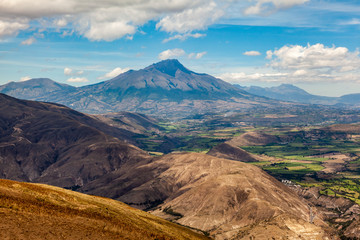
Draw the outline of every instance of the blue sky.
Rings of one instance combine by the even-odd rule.
[[[290,83],[303,88],[311,93],[329,96],[339,96],[344,94],[360,92],[360,58],[359,54],[360,40],[360,1],[310,0],[168,0],[108,0],[104,1],[80,0],[35,1],[23,0],[0,0],[0,85],[12,81],[23,81],[30,78],[47,77],[59,82],[78,86],[90,84],[109,79],[129,69],[139,69],[166,58],[177,58],[187,67],[197,72],[208,73],[229,82],[244,85],[276,86],[282,83]]]

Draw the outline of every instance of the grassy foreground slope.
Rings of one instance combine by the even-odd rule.
[[[171,239],[209,239],[206,237],[198,234],[190,230],[147,213],[130,207],[123,203],[109,199],[87,195],[47,185],[37,184],[23,183],[7,180],[0,180],[0,239],[156,239],[160,240]]]

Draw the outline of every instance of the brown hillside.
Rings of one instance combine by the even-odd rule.
[[[279,141],[279,139],[275,136],[260,132],[248,132],[246,133],[234,138],[227,142],[228,143],[234,146],[247,146],[266,145],[271,143],[275,143]]]
[[[86,195],[59,188],[46,185],[23,183],[7,180],[0,180],[0,239],[127,239],[131,240],[146,239],[207,239],[206,237],[178,225],[171,223],[145,212],[130,207],[120,202],[104,198]]]
[[[321,219],[315,218],[315,224],[309,224],[309,210],[307,204],[288,188],[255,166],[240,162],[216,158],[208,155],[191,153],[192,154],[171,154],[127,170],[119,169],[106,177],[100,178],[88,185],[84,190],[93,194],[106,195],[120,200],[140,208],[144,208],[161,203],[153,213],[163,217],[175,218],[178,223],[209,232],[218,239],[222,239],[235,237],[248,239],[250,235],[263,240],[264,230],[269,229],[266,233],[267,239],[272,237],[276,239],[280,236],[296,239],[327,239],[326,227]]]
[[[256,158],[249,153],[239,147],[233,146],[227,143],[221,143],[212,148],[207,154],[212,156],[233,160],[244,162],[254,162],[258,161]]]
[[[333,125],[323,128],[323,130],[333,132],[340,132],[352,134],[360,134],[360,124],[335,124],[337,125]]]
[[[70,188],[78,188],[97,178],[126,165],[130,165],[147,158],[148,154],[134,146],[102,132],[96,128],[105,124],[66,107],[54,104],[20,100],[1,94],[0,96],[0,178],[24,181],[39,182]]]
[[[96,119],[101,121],[111,126],[129,131],[134,133],[143,134],[149,132],[159,132],[163,129],[157,124],[157,120],[143,114],[132,112],[118,112],[116,113],[112,113],[97,115],[91,115]]]

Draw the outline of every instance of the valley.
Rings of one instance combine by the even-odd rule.
[[[360,0],[158,0],[154,1],[136,0],[58,0],[54,1],[0,0],[0,240],[142,240],[360,240]]]
[[[194,73],[175,60],[166,60],[138,71],[129,71],[111,80],[81,88],[71,88],[65,85],[59,85],[48,79],[33,79],[19,87],[13,84],[3,88],[33,99],[53,99],[56,103],[22,100],[0,93],[0,178],[26,182],[47,184],[87,194],[110,198],[189,228],[202,235],[217,239],[261,239],[282,236],[295,239],[346,239],[359,235],[360,197],[360,111],[354,107],[316,105],[279,101],[253,95],[205,74]],[[66,105],[88,110],[86,114],[62,105],[65,95]],[[104,105],[86,103],[90,97]],[[48,95],[41,91],[43,85],[47,86]],[[129,75],[136,78],[134,82],[129,81]],[[129,106],[140,99],[141,103]],[[138,110],[132,112],[114,110]],[[156,227],[152,226],[150,230],[155,231]],[[111,97],[118,95],[119,99]]]

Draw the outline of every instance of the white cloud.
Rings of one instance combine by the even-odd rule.
[[[288,74],[286,73],[257,73],[249,74],[242,72],[238,72],[240,73],[225,73],[217,76],[217,77],[233,84],[238,83],[253,81],[270,82],[277,82],[286,81]]]
[[[21,45],[31,45],[36,42],[36,39],[33,37],[31,37],[21,42]]]
[[[38,21],[44,27],[49,29],[53,28],[57,31],[61,28],[65,27],[72,28],[78,33],[93,41],[98,41],[102,40],[109,41],[124,37],[131,37],[138,29],[138,27],[152,20],[158,21],[157,28],[167,32],[185,34],[200,29],[204,29],[222,16],[225,13],[223,7],[218,6],[216,0],[175,0],[171,1],[167,0],[108,0],[104,1],[90,0],[85,1],[73,0],[58,0],[54,1],[42,0],[33,1],[25,0],[14,0],[10,1],[1,1],[0,14],[0,37],[15,35],[20,31],[29,28],[29,23]],[[72,32],[68,31],[65,35]]]
[[[192,59],[193,58],[198,59],[202,58],[206,53],[207,55],[207,53],[205,50],[204,52],[196,53],[190,53],[188,56],[188,58]]]
[[[322,44],[316,44],[314,45],[308,45],[304,47],[299,45],[289,46],[284,46],[277,50],[267,52],[267,58],[272,60],[269,65],[273,68],[281,70],[291,71],[295,71],[300,69],[321,72],[329,72],[333,73],[338,72],[345,72],[355,70],[359,70],[360,64],[359,51],[351,52],[345,47],[327,47]]]
[[[349,21],[344,22],[341,24],[346,25],[360,25],[360,19],[356,18],[354,18]]]
[[[65,67],[64,69],[64,73],[67,77],[68,76],[72,75],[73,70],[71,68]]]
[[[185,51],[182,49],[177,48],[173,49],[169,49],[162,52],[158,55],[158,58],[162,60],[168,59],[170,58],[179,57],[185,55]]]
[[[67,79],[67,82],[77,83],[81,83],[88,82],[88,79],[84,77],[74,77]]]
[[[29,77],[30,76],[24,76],[26,77],[21,77],[19,81],[22,82],[27,81],[33,78]]]
[[[158,55],[158,58],[162,60],[174,58],[177,58],[185,55],[187,53],[182,49],[176,48],[174,49],[169,49],[162,52]],[[186,56],[190,59],[199,59],[203,57],[203,56],[208,53],[206,51],[202,52],[196,53],[191,53]]]
[[[256,4],[251,6],[246,9],[245,8],[244,14],[249,15],[253,15],[268,14],[279,10],[284,9],[290,8],[297,5],[301,5],[307,2],[309,2],[309,0],[255,0]]]
[[[122,68],[118,67],[116,68],[102,76],[97,79],[106,79],[113,78],[129,70],[129,68]]]
[[[81,70],[74,72],[74,70],[70,68],[66,67],[64,69],[64,75],[69,76],[79,76],[84,74],[84,72],[85,71]]]
[[[74,32],[74,30],[71,30],[67,31],[63,31],[63,34],[62,32],[61,37],[72,36]]]
[[[54,25],[56,25],[58,27],[65,27],[68,23],[68,22],[65,17],[56,19],[53,21]]]
[[[21,18],[16,18],[12,19],[0,19],[0,38],[2,38],[8,36],[12,36],[17,35],[20,30],[24,30],[28,28],[29,27],[28,22],[28,20]],[[1,10],[0,12],[1,14]]]
[[[193,33],[195,34],[191,33],[187,33],[185,34],[178,34],[168,38],[164,39],[163,42],[164,43],[174,40],[178,40],[183,41],[189,38],[199,38],[207,36],[205,35],[207,34]]]
[[[205,4],[201,4],[195,7],[182,10],[184,11],[173,13],[175,14],[168,15],[162,18],[156,25],[157,29],[171,33],[175,32],[182,33],[187,33],[195,30],[204,29],[211,24],[224,15],[224,10],[217,5],[214,1],[208,2],[204,1]],[[201,0],[196,2],[202,2]]]
[[[299,46],[301,45],[285,46],[279,49],[267,51],[267,58],[269,62],[266,67],[262,69],[257,69],[262,73],[248,73],[240,72],[226,73],[219,75],[220,78],[233,83],[251,81],[274,82],[292,83],[301,82],[356,82],[360,83],[360,52],[357,50],[353,52],[344,47],[327,47],[322,44],[314,44],[316,45]]]
[[[243,53],[243,55],[250,56],[257,56],[261,55],[261,53],[257,51],[247,51]]]
[[[89,25],[81,26],[80,31],[82,33],[89,39],[93,41],[101,41],[99,40],[112,41],[123,37],[126,35],[131,34],[131,35],[135,33],[136,31],[136,27],[128,23],[122,21],[106,22],[100,22],[94,21]]]

